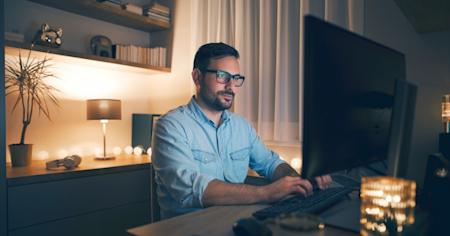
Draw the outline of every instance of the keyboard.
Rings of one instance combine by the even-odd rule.
[[[329,206],[339,201],[343,197],[354,190],[352,188],[342,187],[332,187],[322,190],[318,189],[314,190],[313,195],[306,197],[299,194],[294,196],[275,203],[271,206],[257,211],[253,213],[254,217],[260,220],[264,220],[268,218],[273,218],[277,216],[282,214],[295,212],[308,213],[316,213]]]

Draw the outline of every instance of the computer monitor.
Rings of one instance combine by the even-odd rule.
[[[413,116],[415,96],[414,87],[405,81],[405,59],[404,54],[342,28],[311,16],[305,16],[304,54],[303,121],[302,150],[303,154],[302,177],[308,178],[368,164],[389,158],[389,163],[397,163],[396,169],[400,167],[399,162],[405,162],[408,154],[410,140],[404,136],[410,131],[412,126],[412,119],[406,123],[402,123]]]

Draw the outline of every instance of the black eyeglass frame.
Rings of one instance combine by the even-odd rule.
[[[220,70],[205,69],[200,71],[204,72],[202,73],[207,73],[207,72],[216,74],[216,80],[217,82],[222,84],[226,84],[230,82],[230,80],[232,80],[236,81],[234,85],[237,87],[241,87],[243,84],[245,80],[245,76],[238,74],[233,75],[226,71]]]

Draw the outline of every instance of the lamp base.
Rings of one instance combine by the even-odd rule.
[[[108,157],[95,157],[96,160],[113,160],[116,158],[113,156],[108,156],[110,157],[106,156]]]

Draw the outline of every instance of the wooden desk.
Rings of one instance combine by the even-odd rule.
[[[253,212],[262,208],[266,207],[266,205],[249,205],[245,206],[220,206],[212,207],[202,210],[173,218],[155,223],[133,228],[127,231],[130,233],[137,236],[155,236],[160,235],[183,236],[191,236],[195,235],[200,236],[235,236],[232,230],[232,226],[234,222],[241,218],[250,217]],[[274,236],[281,235],[318,235],[322,236],[331,235],[335,236],[344,235],[358,235],[357,233],[346,231],[329,226],[326,226],[324,230],[308,232],[290,231],[275,225],[268,225],[272,230]]]

